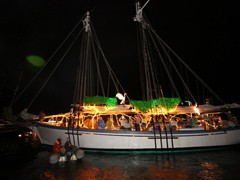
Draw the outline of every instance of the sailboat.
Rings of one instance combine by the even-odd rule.
[[[160,38],[147,19],[143,11],[149,0],[141,7],[140,2],[136,2],[136,14],[133,20],[139,29],[137,36],[140,41],[138,45],[139,55],[139,62],[141,77],[140,81],[142,85],[138,89],[142,94],[141,100],[134,100],[129,97],[107,60],[106,56],[103,52],[92,23],[89,11],[85,14],[78,25],[73,29],[74,35],[70,34],[67,38],[72,38],[72,42],[66,41],[70,46],[63,55],[67,54],[70,48],[75,48],[74,43],[78,43],[78,38],[82,37],[82,42],[79,59],[75,66],[77,70],[73,99],[68,112],[50,115],[46,115],[43,119],[34,122],[30,128],[36,133],[43,144],[52,146],[60,136],[63,140],[69,138],[74,145],[86,151],[125,152],[139,151],[144,152],[154,152],[158,153],[167,152],[175,152],[185,150],[205,149],[235,145],[240,143],[240,128],[236,117],[231,114],[231,110],[240,108],[239,104],[234,103],[230,104],[226,104],[222,100],[164,41]],[[211,99],[196,98],[194,92],[198,92],[199,85],[188,86],[194,76],[208,92],[212,93]],[[212,105],[213,97],[217,98],[217,102],[223,102],[221,105]],[[82,23],[83,26],[78,33],[77,28]],[[63,59],[62,57],[58,63],[47,63],[59,65]],[[165,80],[160,82],[160,77]],[[183,66],[186,70],[182,71]],[[169,84],[164,82],[168,80]]]

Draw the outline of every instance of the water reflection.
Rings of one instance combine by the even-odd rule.
[[[132,180],[136,179],[141,180],[159,179],[163,180],[180,179],[180,180],[205,179],[213,180],[218,179],[224,179],[232,177],[238,177],[238,171],[237,169],[234,175],[234,170],[229,167],[229,165],[234,166],[240,162],[240,159],[238,155],[239,151],[228,150],[228,151],[197,153],[191,153],[163,155],[133,155],[101,154],[90,154],[86,153],[83,159],[76,161],[53,165],[48,163],[48,160],[50,153],[45,151],[38,154],[36,158],[32,161],[25,164],[23,169],[23,167],[17,170],[15,174],[10,175],[10,178],[19,177],[26,179],[38,179],[43,180],[47,179],[54,180],[76,180],[82,179],[87,180],[106,180],[110,179],[119,180]],[[231,152],[231,156],[225,156]]]
[[[224,169],[220,167],[219,166],[219,165],[213,162],[206,162],[206,161],[201,163],[202,168],[203,169],[199,171],[197,175],[203,179],[207,179],[212,180],[219,179],[219,177],[222,177],[224,173]]]

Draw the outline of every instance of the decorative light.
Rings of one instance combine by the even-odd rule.
[[[194,108],[193,108],[195,112],[199,115],[200,115],[200,112],[198,108],[197,107],[197,103]]]

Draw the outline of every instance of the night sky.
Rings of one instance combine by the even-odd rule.
[[[0,3],[0,86],[0,103],[1,107],[9,105],[12,99],[21,72],[23,72],[19,87],[20,90],[38,72],[39,68],[33,66],[27,62],[26,57],[29,55],[36,55],[41,57],[46,61],[85,13],[89,11],[99,38],[106,56],[118,76],[119,81],[123,81],[126,77],[126,71],[132,78],[137,74],[133,73],[135,68],[134,64],[129,63],[135,56],[136,51],[135,32],[136,27],[133,21],[135,14],[135,0],[96,0],[80,1],[58,0],[23,0],[25,1],[16,0],[14,3],[5,1]],[[221,97],[228,103],[240,103],[239,72],[239,52],[240,48],[237,6],[233,4],[220,2],[211,4],[207,1],[184,1],[150,0],[144,11],[153,26],[160,36],[203,80]],[[31,110],[36,113],[43,109],[49,113],[64,112],[69,108],[69,100],[67,95],[61,97],[61,90],[57,89],[58,93],[51,95],[47,98],[48,103],[44,102],[36,106]],[[13,107],[17,115],[21,109],[25,108],[25,104],[16,103]],[[128,96],[135,98],[135,91],[134,87],[128,87]],[[60,96],[63,102],[55,106],[54,103],[54,96]],[[146,1],[140,1],[142,6]],[[123,85],[128,86],[130,85],[123,82]]]

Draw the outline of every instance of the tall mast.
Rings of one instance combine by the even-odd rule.
[[[146,23],[143,17],[142,13],[143,9],[147,4],[150,0],[149,0],[143,5],[145,6],[141,7],[139,2],[136,2],[136,16],[132,19],[135,21],[139,23],[138,30],[139,30],[138,35],[140,41],[138,46],[140,54],[139,59],[139,63],[141,76],[141,81],[142,99],[145,100],[149,100],[153,99],[153,93],[152,91],[157,89],[154,87],[157,83],[155,81],[152,63],[151,61],[151,57],[149,56],[150,52],[149,51],[148,42],[146,34],[147,29],[146,28]]]

